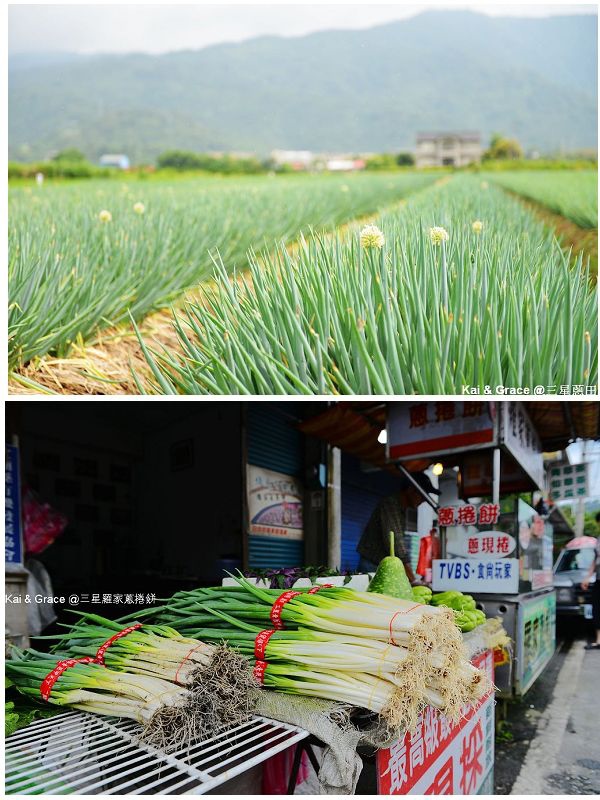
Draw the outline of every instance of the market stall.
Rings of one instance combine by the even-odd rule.
[[[510,500],[511,510],[501,513],[502,497],[544,489],[543,453],[541,439],[523,404],[510,401],[495,404],[466,401],[461,403],[438,403],[390,404],[388,419],[388,458],[392,460],[428,456],[438,458],[457,471],[451,472],[437,511],[442,556],[432,562],[432,587],[434,591],[456,590],[469,593],[489,618],[500,617],[514,645],[496,653],[496,685],[504,697],[526,693],[554,653],[555,629],[555,594],[552,583],[552,523],[520,498]]]
[[[547,583],[552,540],[547,520],[523,499],[509,508],[502,504],[507,495],[539,489],[541,444],[518,404],[403,402],[367,408],[358,403],[293,421],[278,414],[279,425],[249,418],[254,431],[235,466],[241,478],[230,494],[237,497],[246,532],[244,566],[249,553],[263,567],[321,563],[332,572],[341,566],[344,481],[340,481],[337,447],[387,475],[383,490],[374,475],[362,497],[375,498],[399,479],[441,462],[439,503],[424,492],[413,535],[418,543],[428,518],[439,523],[441,552],[430,566],[435,599],[425,588],[402,585],[396,566],[392,582],[379,575],[375,591],[367,592],[371,575],[316,577],[315,570],[292,586],[267,585],[258,578],[179,582],[178,590],[162,591],[163,600],[112,608],[107,620],[101,607],[88,605],[82,610],[95,612],[39,647],[45,652],[21,651],[11,675],[15,685],[62,712],[16,731],[7,739],[7,793],[86,791],[93,793],[203,793],[220,786],[224,792],[239,793],[225,783],[268,765],[285,753],[292,780],[310,743],[318,746],[319,781],[337,794],[353,794],[363,764],[357,750],[368,746],[376,761],[379,793],[489,793],[493,780],[493,684],[524,693],[545,666],[553,648],[552,592]],[[305,428],[307,438],[290,462],[287,430],[292,424]],[[223,641],[243,659],[213,659],[213,650]],[[223,525],[220,511],[211,523],[210,553],[218,554],[217,533]],[[265,445],[259,431],[274,432],[282,443],[280,450]],[[344,485],[354,491],[363,473],[356,468]],[[190,565],[204,553],[201,542],[194,537]],[[150,677],[170,686],[144,684],[144,698],[139,697],[140,680]],[[328,561],[305,561],[311,552],[327,554]],[[387,451],[377,438],[383,425],[388,433]],[[508,650],[506,632],[493,618],[499,616],[514,643]],[[180,530],[173,547],[190,538]],[[177,472],[189,455],[173,460]],[[223,558],[213,560],[223,575]],[[251,779],[258,794],[260,777]],[[105,705],[109,694],[118,706]],[[201,682],[193,673],[205,669]]]

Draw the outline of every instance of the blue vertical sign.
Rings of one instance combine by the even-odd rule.
[[[18,446],[6,444],[5,479],[5,561],[7,565],[23,565],[20,484],[19,453]]]

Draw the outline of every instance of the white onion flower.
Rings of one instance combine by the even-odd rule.
[[[435,226],[429,229],[429,235],[431,240],[434,245],[439,245],[443,242],[449,240],[449,235],[446,229],[439,226]]]
[[[360,243],[363,248],[376,248],[381,249],[386,241],[383,233],[376,225],[368,225],[363,228],[360,233]]]

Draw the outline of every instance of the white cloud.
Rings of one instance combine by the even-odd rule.
[[[272,34],[288,36],[300,35],[319,30],[338,28],[364,28],[411,16],[422,11],[438,8],[468,9],[496,16],[546,16],[552,14],[594,13],[597,5],[551,5],[535,3],[517,5],[480,2],[476,4],[453,3],[417,4],[394,3],[373,5],[333,3],[322,5],[284,3],[274,4],[218,4],[171,5],[149,4],[122,5],[107,3],[102,5],[10,4],[9,9],[9,49],[10,53],[53,52],[139,52],[158,53],[184,49],[195,49],[225,41],[240,41],[261,35]]]

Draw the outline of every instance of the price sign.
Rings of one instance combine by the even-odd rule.
[[[456,724],[450,722],[432,707],[427,707],[420,717],[416,731],[412,734],[408,733],[389,748],[379,750],[377,755],[378,793],[383,795],[404,794],[436,795],[447,794],[465,795],[476,794],[482,789],[493,767],[494,753],[494,696],[491,690],[480,702],[464,709],[462,719]],[[473,659],[473,665],[485,670],[493,684],[493,652],[489,650]]]

